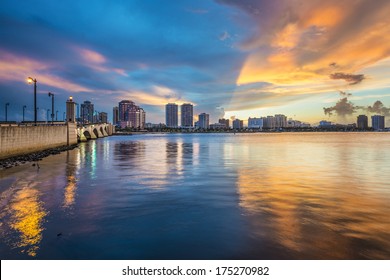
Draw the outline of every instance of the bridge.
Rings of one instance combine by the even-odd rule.
[[[102,123],[97,123],[99,124],[95,124],[81,125],[77,127],[77,138],[79,142],[84,142],[93,139],[101,138],[105,137],[110,136],[115,132],[115,128],[112,124]]]

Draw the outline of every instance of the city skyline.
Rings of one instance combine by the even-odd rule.
[[[313,124],[325,119],[333,122],[344,123],[356,122],[357,115],[383,115],[389,119],[390,111],[390,67],[389,22],[390,3],[386,1],[312,1],[301,6],[299,1],[280,1],[276,2],[219,0],[215,1],[171,1],[167,3],[144,1],[116,4],[97,0],[93,6],[85,2],[49,3],[40,0],[32,6],[22,2],[5,1],[0,12],[2,41],[0,49],[0,112],[2,121],[6,107],[9,120],[21,120],[26,104],[26,118],[31,120],[33,112],[33,87],[25,82],[28,76],[37,80],[39,119],[44,119],[51,105],[46,93],[54,92],[59,112],[64,112],[66,99],[72,95],[76,101],[89,100],[103,112],[112,112],[112,107],[122,100],[134,100],[148,113],[147,122],[157,123],[163,121],[166,103],[190,103],[194,105],[194,119],[203,112],[210,114],[210,120],[235,117],[244,120],[253,117],[281,114]]]

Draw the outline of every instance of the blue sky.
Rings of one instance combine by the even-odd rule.
[[[93,102],[97,111],[107,111],[111,117],[113,107],[122,99],[130,99],[145,109],[148,122],[164,122],[164,105],[169,102],[183,103],[188,102],[195,104],[195,113],[209,112],[212,123],[220,117],[246,118],[281,113],[312,123],[325,119],[341,122],[352,122],[358,113],[366,113],[365,108],[380,100],[385,108],[390,105],[389,74],[390,59],[389,26],[390,3],[383,0],[373,1],[312,1],[303,5],[299,0],[257,1],[253,0],[185,1],[14,1],[4,0],[0,9],[0,120],[4,120],[4,103],[9,102],[9,119],[21,120],[23,104],[27,106],[27,117],[32,119],[33,105],[33,87],[25,82],[30,75],[38,80],[38,105],[41,119],[45,119],[51,101],[46,93],[55,92],[56,109],[63,113],[66,99],[71,95],[78,104],[88,99]],[[353,112],[342,112],[343,107],[336,104],[343,97],[339,91],[351,93],[348,97],[348,104],[352,104]],[[324,115],[324,107],[331,109],[332,115]]]

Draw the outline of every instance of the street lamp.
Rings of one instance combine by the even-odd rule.
[[[23,108],[23,123],[25,120],[25,113],[26,105],[24,105]]]
[[[56,112],[56,121],[58,121],[58,109]]]
[[[51,95],[52,99],[52,106],[51,113],[52,111],[51,115],[52,123],[53,125],[54,119],[54,94],[50,92],[48,94],[49,98]]]
[[[33,77],[28,77],[27,82],[30,84],[34,83],[34,123],[36,127],[37,121],[37,109],[36,104],[37,106],[36,97],[36,91],[37,85],[36,87],[37,80],[32,78]]]
[[[5,106],[5,120],[7,123],[7,118],[8,110],[7,109],[9,105],[9,103],[6,103]]]

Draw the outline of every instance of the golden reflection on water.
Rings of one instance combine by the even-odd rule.
[[[294,160],[299,154],[285,149],[281,158],[273,157],[273,162],[268,164],[261,162],[261,156],[256,159],[257,165],[243,164],[238,170],[238,179],[237,184],[240,197],[240,203],[249,219],[254,235],[260,238],[280,245],[289,251],[294,258],[346,259],[355,258],[385,259],[390,256],[390,221],[389,216],[390,210],[388,192],[380,193],[375,186],[381,184],[369,173],[364,173],[348,155],[344,149],[328,150],[334,162],[324,161],[318,157],[315,150],[309,151],[306,156],[298,160]],[[290,166],[291,162],[295,162],[294,166]],[[356,168],[350,168],[354,163]]]
[[[25,187],[17,192],[9,205],[9,212],[10,216],[9,223],[10,227],[19,233],[19,240],[15,242],[14,246],[22,249],[22,253],[26,253],[30,256],[36,256],[42,237],[44,219],[47,214],[39,199],[39,193],[37,190],[27,187]]]

